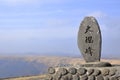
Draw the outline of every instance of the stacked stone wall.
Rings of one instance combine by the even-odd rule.
[[[60,67],[56,68],[50,67],[48,70],[48,75],[46,79],[47,80],[120,80],[120,66],[116,66],[118,67],[78,67],[80,68],[74,67]]]

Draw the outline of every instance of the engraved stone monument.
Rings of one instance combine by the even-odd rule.
[[[81,23],[80,26],[78,33],[78,46],[85,60],[88,64],[82,65],[85,66],[93,66],[100,67],[111,66],[111,64],[107,62],[100,62],[101,54],[101,48],[102,40],[101,33],[99,25],[97,21],[94,17],[90,16],[92,17],[85,17]]]
[[[78,46],[86,62],[93,62],[100,61],[101,53],[101,43],[102,41],[101,37],[101,33],[97,20],[93,17],[85,17],[80,26],[78,34]]]
[[[85,17],[81,23],[80,26],[78,33],[78,46],[86,62],[86,64],[82,64],[66,66],[60,66],[54,67],[56,68],[50,67],[48,70],[48,74],[46,78],[46,80],[120,80],[120,65],[114,65],[114,66],[107,62],[102,62],[100,61],[101,57],[101,50],[102,38],[100,28],[97,21],[94,17]]]

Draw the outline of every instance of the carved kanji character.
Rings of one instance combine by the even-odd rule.
[[[90,47],[88,47],[85,52],[86,54],[90,54],[92,57],[93,49]]]
[[[91,27],[88,25],[86,29],[85,34],[89,31],[92,32],[94,31],[90,30]]]
[[[88,36],[87,38],[86,36],[85,42],[88,43],[93,43],[93,41],[92,36]]]

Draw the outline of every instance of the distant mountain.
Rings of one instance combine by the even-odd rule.
[[[14,77],[25,76],[38,75],[47,73],[48,67],[53,66],[53,67],[56,66],[67,65],[72,65],[81,64],[85,63],[84,60],[83,60],[79,58],[66,57],[62,57],[46,56],[23,56],[25,57],[21,56],[1,56],[0,59],[0,78]],[[103,60],[109,62],[116,64],[120,64],[120,60]]]
[[[14,58],[16,57],[9,57],[11,58],[7,57],[3,57],[1,58],[0,59],[0,78],[13,77],[20,76],[35,75],[42,74],[46,72],[47,72],[47,70],[48,66],[44,63],[43,63],[41,60],[38,64],[37,61],[31,61],[24,57],[25,58],[20,57],[22,58],[18,57]]]

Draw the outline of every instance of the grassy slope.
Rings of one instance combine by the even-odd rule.
[[[79,58],[64,57],[55,57],[51,56],[51,57],[46,56],[48,57],[44,56],[28,56],[26,57],[21,57],[23,58],[27,61],[32,62],[34,61],[38,63],[41,62],[42,62],[48,65],[49,66],[54,66],[62,63],[67,64],[65,63],[70,64],[74,64],[72,65],[80,64],[84,64],[85,63],[84,60],[83,60]],[[45,75],[37,75],[39,76],[35,76],[21,77],[16,78],[2,79],[5,80],[38,80],[36,79],[40,80],[38,79],[42,80],[43,77],[44,79]],[[103,59],[100,61],[109,62],[113,64],[120,64],[120,60],[110,59],[112,60],[108,59]]]
[[[45,75],[39,75],[38,76],[34,76],[22,77],[14,78],[6,79],[2,79],[5,80],[41,80],[45,78],[47,76]]]
[[[4,56],[6,57],[0,57],[0,59],[6,59],[11,60],[9,59],[18,60],[22,60],[30,62],[42,63],[40,62],[44,63],[49,66],[53,66],[57,65],[61,63],[65,64],[69,63],[67,64],[75,64],[73,65],[78,64],[83,64],[86,62],[82,59],[78,58],[67,57],[63,57],[49,56],[27,56],[21,57],[17,56],[11,57],[7,56],[9,57]],[[101,61],[109,62],[113,64],[120,64],[120,59],[116,60],[118,59],[102,59]]]

